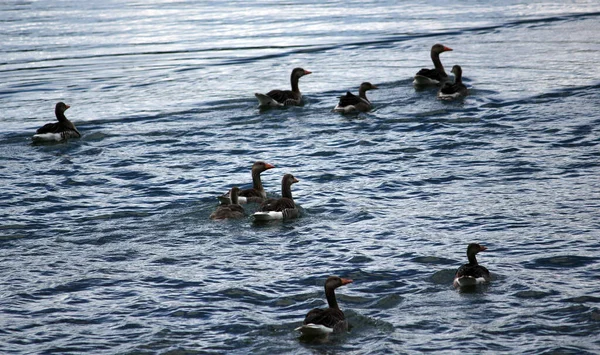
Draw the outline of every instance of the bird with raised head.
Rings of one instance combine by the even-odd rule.
[[[291,73],[290,79],[291,83],[291,90],[272,90],[267,93],[268,94],[254,93],[259,102],[259,107],[275,107],[294,106],[301,105],[302,101],[302,95],[299,89],[298,83],[300,78],[313,72],[311,72],[302,68],[295,68]]]
[[[471,286],[482,283],[491,281],[490,273],[488,269],[478,264],[476,257],[477,253],[487,250],[486,247],[477,243],[470,243],[467,248],[467,255],[469,263],[460,266],[456,272],[453,283],[455,287]]]
[[[366,95],[366,91],[371,90],[375,90],[379,88],[375,85],[374,85],[369,82],[363,82],[359,88],[359,95],[357,96],[348,91],[345,96],[341,96],[339,102],[334,109],[334,111],[339,112],[347,113],[355,111],[361,112],[365,112],[371,110],[372,106],[371,102],[367,99]]]
[[[58,121],[54,123],[48,123],[37,130],[35,135],[31,138],[35,141],[59,141],[66,140],[70,138],[79,138],[82,136],[73,123],[67,119],[64,112],[71,107],[63,102],[58,102],[55,106],[55,115]]]
[[[344,314],[339,307],[335,295],[335,289],[339,287],[353,282],[353,280],[336,276],[329,276],[325,282],[325,293],[328,304],[328,308],[316,308],[309,311],[306,316],[303,322],[303,326],[296,328],[305,335],[325,335],[331,333],[340,333],[348,330],[348,324]]]
[[[438,93],[438,98],[445,100],[450,100],[462,97],[467,96],[468,90],[466,86],[462,82],[462,68],[458,65],[454,65],[451,71],[455,76],[454,83],[446,82],[444,84],[440,89]]]
[[[265,200],[260,206],[257,212],[254,213],[255,220],[276,220],[297,218],[299,215],[299,209],[293,199],[291,189],[291,185],[300,181],[291,174],[285,174],[282,179],[281,188],[282,197],[277,199],[273,198]]]
[[[448,47],[441,44],[436,44],[432,46],[430,54],[432,61],[434,64],[434,68],[432,69],[423,68],[415,75],[414,79],[413,84],[418,85],[438,85],[444,81],[447,80],[448,76],[446,73],[439,57],[442,52],[448,51],[452,51],[453,49]]]

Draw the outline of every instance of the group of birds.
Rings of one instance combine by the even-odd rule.
[[[276,166],[262,161],[256,161],[252,167],[252,188],[244,189],[234,186],[225,194],[219,197],[221,203],[209,218],[217,220],[245,218],[246,214],[241,204],[255,203],[260,205],[253,216],[257,220],[289,219],[298,217],[299,209],[292,197],[291,186],[299,181],[291,174],[284,174],[281,183],[281,198],[268,198],[261,181],[261,173]],[[325,282],[325,293],[328,305],[327,309],[314,309],[308,312],[301,327],[296,328],[304,335],[319,336],[348,331],[348,324],[344,314],[339,308],[335,295],[335,288],[354,282],[350,279],[331,276]],[[413,83],[417,86],[430,85],[440,86],[437,96],[442,99],[452,99],[466,96],[468,91],[462,80],[462,68],[458,65],[453,65],[451,72],[454,76],[454,82],[450,83],[439,57],[441,53],[453,50],[441,44],[434,44],[431,49],[431,58],[434,65],[434,69],[422,69],[415,75]],[[65,112],[70,106],[60,101],[55,107],[55,114],[58,122],[49,123],[38,129],[33,137],[33,141],[61,141],[82,136],[74,124],[66,118]],[[291,90],[272,90],[265,94],[255,93],[261,107],[281,107],[302,105],[302,96],[298,84],[300,78],[312,73],[302,68],[294,68],[291,74]],[[463,265],[456,271],[453,283],[455,287],[466,287],[490,281],[490,273],[486,268],[478,264],[476,254],[488,248],[472,242],[467,249],[468,264]],[[372,109],[372,105],[366,96],[366,91],[378,89],[376,85],[364,81],[360,86],[358,96],[348,92],[340,98],[339,103],[335,106],[334,111],[345,113],[352,112],[365,112]]]
[[[454,83],[448,82],[448,77],[438,55],[452,49],[441,44],[434,44],[431,49],[431,58],[434,65],[434,69],[422,69],[415,75],[413,83],[417,86],[427,86],[431,85],[440,86],[437,96],[441,99],[453,99],[463,97],[469,93],[462,81],[462,68],[458,65],[454,65],[451,71],[454,75]],[[302,68],[294,68],[290,76],[291,90],[272,90],[265,94],[255,93],[255,97],[259,100],[259,107],[274,107],[297,106],[302,104],[302,96],[298,84],[301,77],[313,73]],[[61,141],[73,138],[81,138],[80,133],[71,121],[67,119],[64,113],[70,106],[60,101],[55,107],[55,114],[58,122],[49,123],[38,129],[33,137],[33,141]],[[373,107],[366,95],[366,91],[378,89],[376,85],[364,81],[360,86],[358,97],[348,91],[345,95],[341,96],[339,102],[333,110],[337,112],[347,113],[352,112],[367,112]]]
[[[252,177],[253,185],[252,189],[240,190],[236,185],[227,193],[219,197],[222,204],[211,214],[210,219],[245,218],[244,208],[239,204],[248,203],[261,203],[254,217],[258,220],[294,218],[298,216],[298,209],[291,195],[291,185],[299,181],[290,174],[283,175],[280,199],[268,199],[259,174],[275,166],[258,160],[252,167]],[[303,321],[303,325],[297,328],[304,336],[326,336],[332,333],[340,333],[348,331],[348,323],[336,300],[335,289],[353,282],[353,280],[330,275],[325,282],[325,292],[328,308],[319,308],[310,310]],[[466,96],[468,91],[462,80],[462,68],[458,65],[454,65],[451,72],[454,76],[454,83],[448,82],[448,77],[438,55],[446,51],[453,51],[449,47],[436,43],[431,50],[431,58],[434,64],[434,69],[422,69],[415,75],[413,83],[418,86],[429,85],[441,86],[437,95],[440,99],[453,99]],[[265,94],[255,93],[261,107],[280,107],[302,105],[302,96],[298,84],[301,77],[313,73],[302,68],[294,68],[291,74],[291,90],[273,90]],[[454,287],[467,287],[490,281],[490,273],[486,268],[478,264],[475,254],[488,249],[476,242],[467,246],[468,263],[463,265],[456,271],[453,282]],[[365,112],[371,110],[372,106],[366,95],[366,91],[378,89],[376,85],[364,81],[360,86],[358,96],[348,92],[338,102],[333,111],[344,113],[355,112]]]
[[[252,188],[240,190],[237,186],[232,187],[228,192],[218,197],[221,203],[214,212],[210,215],[210,219],[219,220],[244,218],[246,215],[245,211],[241,204],[258,203],[259,205],[258,209],[253,215],[256,220],[273,220],[290,219],[298,217],[299,213],[299,209],[293,199],[291,188],[293,184],[300,181],[291,174],[285,174],[282,179],[281,184],[281,198],[268,198],[261,181],[261,173],[276,166],[262,161],[258,161],[253,164],[251,169],[252,179]]]
[[[279,200],[267,199],[260,178],[260,173],[273,167],[263,162],[256,162],[252,169],[253,188],[244,190],[234,187],[226,194],[220,197],[222,204],[209,218],[214,219],[244,218],[244,209],[239,205],[248,202],[257,202],[261,203],[259,210],[253,214],[256,220],[263,220],[293,218],[298,216],[298,209],[293,200],[291,192],[291,185],[299,181],[287,173],[282,180],[282,196]],[[458,65],[453,66],[454,83],[448,82],[448,76],[439,58],[440,54],[453,49],[441,44],[434,44],[431,49],[431,58],[434,65],[434,69],[422,69],[415,75],[413,83],[418,86],[431,85],[442,85],[438,92],[438,97],[445,99],[452,99],[468,95],[467,87],[462,83],[462,68]],[[299,79],[304,76],[313,73],[302,68],[294,68],[290,75],[291,90],[271,90],[265,94],[255,93],[261,107],[275,107],[296,106],[302,104],[302,94],[299,88]],[[366,91],[378,89],[376,85],[364,81],[360,86],[358,96],[348,92],[340,98],[339,103],[335,106],[334,111],[346,113],[355,111],[362,112],[368,111],[373,107],[366,95]]]
[[[258,210],[253,216],[258,220],[285,219],[297,217],[299,212],[291,193],[291,185],[299,181],[291,174],[285,174],[282,179],[281,186],[281,198],[268,198],[261,181],[261,173],[276,166],[262,161],[257,161],[252,166],[252,188],[242,190],[236,185],[225,194],[218,197],[221,203],[216,210],[209,217],[216,220],[244,218],[246,215],[244,209],[240,204],[256,203],[260,204]],[[318,308],[309,311],[300,327],[296,328],[305,337],[325,337],[331,334],[342,333],[348,331],[348,323],[343,312],[339,307],[335,294],[335,289],[353,282],[353,280],[336,276],[330,276],[325,282],[325,294],[329,308]],[[476,254],[488,249],[484,246],[476,243],[468,244],[467,251],[468,263],[459,267],[454,276],[453,285],[458,288],[475,286],[481,283],[489,282],[491,278],[488,270],[477,263]]]

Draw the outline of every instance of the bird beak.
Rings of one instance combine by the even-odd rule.
[[[484,251],[487,250],[487,247],[486,247],[482,245],[480,245],[480,251]]]
[[[371,88],[374,89],[380,89],[375,85],[371,85]]]
[[[444,46],[444,51],[453,51],[453,49],[449,47]]]
[[[345,285],[353,282],[353,280],[344,278],[341,278],[342,284],[343,285]]]
[[[65,110],[70,108],[70,105],[66,105],[65,104],[66,108]]]
[[[266,169],[270,169],[275,168],[275,166],[271,164],[267,163],[265,163],[265,167]]]
[[[295,179],[291,182],[293,183],[297,183],[300,181],[298,179],[294,178]]]
[[[313,73],[311,71],[305,70],[304,73],[304,75],[307,75]]]

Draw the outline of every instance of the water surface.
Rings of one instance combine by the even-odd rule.
[[[153,353],[330,353],[371,354],[457,353],[592,354],[600,349],[599,171],[600,77],[599,6],[596,1],[472,2],[450,6],[438,1],[252,2],[41,2],[16,1],[0,4],[0,102],[3,106],[0,161],[0,235],[2,278],[0,285],[0,353],[15,354],[50,353],[138,354]],[[216,197],[234,185],[250,185],[250,165],[262,159],[278,167],[262,174],[268,193],[278,195],[282,174],[292,173],[301,181],[292,190],[305,215],[299,220],[257,226],[251,218],[221,223],[207,219],[217,205]],[[329,274],[353,278],[354,283],[338,290],[338,300],[352,326],[350,333],[323,344],[302,341],[294,331],[311,308],[324,306],[323,282]],[[439,42],[455,49],[441,56],[447,68],[460,63],[471,95],[457,103],[435,100],[435,89],[415,90],[411,78],[421,67],[430,67],[429,48]],[[454,270],[465,261],[466,244],[477,241],[489,247],[478,259],[494,273],[491,285],[462,293],[451,286]],[[258,111],[253,93],[288,87],[290,70],[298,65],[314,73],[300,79],[306,105],[282,110]],[[72,105],[67,113],[84,137],[60,144],[31,144],[31,134],[53,118],[53,106],[60,100]],[[376,107],[371,113],[345,116],[331,112],[339,97],[365,80],[381,87],[367,94]]]

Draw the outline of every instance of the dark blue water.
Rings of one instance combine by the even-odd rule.
[[[597,1],[469,2],[451,5],[438,1],[251,2],[143,2],[139,1],[13,1],[0,3],[0,103],[2,107],[0,138],[0,354],[116,354],[193,353],[280,354],[339,353],[362,354],[419,353],[596,354],[600,348],[600,134],[600,5]],[[277,195],[282,174],[292,173],[301,181],[292,188],[296,200],[304,209],[303,217],[295,221],[257,225],[250,219],[217,223],[207,218],[217,205],[216,197],[234,185],[249,186],[251,164],[262,159],[278,167],[262,174],[266,190]],[[310,308],[324,306],[323,281],[329,274],[350,277],[355,282],[338,290],[338,300],[352,327],[349,333],[322,344],[303,342],[294,331]],[[441,56],[447,68],[460,63],[470,95],[457,103],[436,100],[435,89],[415,90],[411,78],[421,67],[431,67],[429,48],[439,42],[455,49]],[[466,260],[466,244],[477,241],[489,247],[478,259],[493,272],[493,282],[469,293],[452,288],[453,271]],[[290,69],[300,66],[314,73],[300,80],[305,106],[259,112],[253,93],[288,87]],[[84,137],[59,144],[32,144],[31,136],[39,126],[54,120],[53,107],[60,100],[72,105],[67,113]],[[367,80],[381,88],[368,94],[376,109],[366,114],[344,116],[331,112],[339,96]]]

